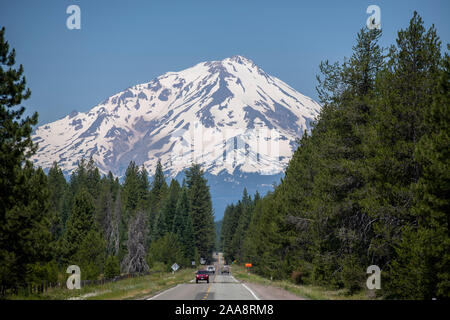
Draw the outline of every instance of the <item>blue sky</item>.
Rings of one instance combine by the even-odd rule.
[[[435,24],[444,46],[449,42],[450,34],[450,1],[398,1],[297,1],[256,1],[246,0],[209,1],[189,0],[177,1],[131,0],[127,1],[109,0],[45,0],[40,1],[10,0],[0,0],[0,26],[6,26],[6,37],[17,52],[17,61],[23,64],[32,96],[25,104],[28,112],[39,111],[39,124],[57,120],[73,110],[86,111],[109,96],[135,84],[147,82],[167,71],[177,71],[203,61],[224,59],[235,54],[241,54],[251,59],[268,73],[278,77],[305,95],[316,98],[315,86],[319,63],[323,60],[342,61],[344,56],[350,56],[356,33],[367,21],[366,9],[371,3],[381,7],[381,20],[383,32],[381,44],[385,46],[394,43],[397,31],[407,26],[414,10],[418,11],[427,26]],[[66,25],[66,7],[75,3],[81,7],[81,30],[67,30]]]

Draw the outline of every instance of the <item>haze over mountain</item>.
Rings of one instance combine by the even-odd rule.
[[[168,72],[149,82],[133,86],[108,98],[85,113],[75,111],[60,120],[38,127],[32,139],[39,144],[39,150],[33,158],[35,164],[48,169],[55,160],[66,174],[70,174],[82,157],[93,157],[102,174],[109,171],[118,176],[123,176],[130,160],[145,166],[152,176],[159,158],[166,174],[171,177],[180,177],[183,170],[189,167],[192,162],[200,163],[209,176],[214,203],[214,194],[220,190],[236,189],[238,196],[243,188],[240,182],[251,177],[258,181],[254,187],[261,192],[267,191],[286,166],[295,148],[295,140],[300,137],[319,113],[321,105],[298,92],[277,78],[269,75],[247,58],[238,55],[219,61],[203,62],[179,72]],[[216,206],[216,215],[222,215],[221,209]],[[230,202],[236,199],[226,197],[224,201]]]

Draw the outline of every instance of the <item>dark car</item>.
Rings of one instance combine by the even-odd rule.
[[[198,283],[200,281],[204,281],[206,280],[208,284],[209,282],[209,272],[205,270],[200,270],[196,272],[196,283]]]

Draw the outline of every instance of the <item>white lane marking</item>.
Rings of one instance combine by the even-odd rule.
[[[174,289],[180,285],[178,283],[178,285],[168,289],[154,296],[147,299],[148,300],[152,300],[160,296],[161,295],[166,293]]]
[[[235,281],[233,282],[240,282],[238,280],[234,278],[235,277],[231,275],[230,277]]]
[[[260,300],[260,298],[256,296],[256,294],[249,288],[244,284],[242,283],[243,286],[254,296],[256,300]]]
[[[195,279],[193,279],[188,282],[192,282],[191,283],[195,281]]]

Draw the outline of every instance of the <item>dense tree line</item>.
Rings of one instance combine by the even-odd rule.
[[[226,258],[252,262],[255,271],[262,275],[283,278],[291,277],[298,282],[346,288],[351,292],[365,288],[366,270],[369,265],[378,265],[382,271],[382,289],[378,293],[389,298],[411,298],[415,299],[448,298],[450,294],[450,279],[449,196],[450,192],[449,139],[449,55],[441,55],[441,43],[433,26],[426,30],[420,16],[415,12],[407,28],[398,32],[397,42],[386,51],[377,44],[382,31],[364,29],[359,32],[352,56],[343,63],[322,62],[317,88],[323,108],[310,134],[303,135],[280,183],[275,190],[256,202],[246,205],[246,194],[238,204],[227,207],[222,227],[221,240]]]
[[[220,236],[220,245],[224,255],[228,261],[233,261],[237,260],[241,261],[244,259],[243,252],[243,240],[250,223],[251,217],[255,208],[260,198],[258,191],[255,195],[253,200],[244,187],[242,199],[236,204],[231,204],[226,207],[224,217],[222,221]]]
[[[107,175],[101,175],[92,158],[88,161],[82,159],[67,181],[62,171],[55,162],[46,175],[41,168],[35,168],[29,160],[38,147],[31,139],[32,127],[37,124],[37,113],[29,117],[23,117],[25,108],[19,105],[30,96],[21,65],[15,69],[15,51],[10,49],[2,28],[0,32],[0,284],[4,289],[45,281],[57,282],[59,274],[64,274],[67,267],[73,264],[80,266],[83,279],[95,279],[102,275],[110,278],[121,273],[146,272],[156,263],[168,270],[175,261],[182,267],[191,267],[191,261],[199,261],[200,256],[210,260],[215,243],[214,219],[209,188],[199,165],[194,164],[185,172],[186,178],[181,186],[175,179],[167,185],[160,161],[151,180],[144,166],[139,168],[134,162],[130,162],[122,184],[110,171]]]
[[[183,267],[191,267],[191,261],[199,261],[200,257],[210,258],[215,245],[213,221],[213,215],[207,182],[203,177],[203,172],[197,164],[186,171],[186,181],[181,185],[173,178],[168,187],[162,170],[162,164],[158,162],[153,181],[149,184],[149,175],[143,166],[139,168],[134,162],[130,162],[122,185],[110,172],[102,178],[92,158],[88,162],[81,160],[67,183],[60,168],[54,163],[47,176],[48,199],[41,199],[51,208],[48,213],[50,224],[49,229],[52,237],[49,264],[52,268],[49,273],[72,264],[80,266],[84,279],[97,279],[100,274],[117,275],[121,272],[126,273],[146,272],[157,262],[164,264],[167,271],[174,262]]]
[[[168,187],[159,161],[152,185],[144,167],[140,168],[132,161],[126,172],[123,184],[110,172],[102,178],[92,158],[87,163],[83,158],[67,182],[61,170],[55,162],[46,175],[42,173],[40,188],[46,192],[46,196],[41,198],[42,204],[40,208],[49,207],[42,212],[49,227],[43,229],[48,233],[45,246],[48,252],[46,258],[38,263],[42,270],[34,281],[56,281],[59,269],[62,273],[68,265],[75,264],[80,266],[84,279],[97,279],[101,274],[110,277],[123,273],[147,272],[156,262],[165,264],[166,271],[175,262],[184,267],[191,267],[191,261],[199,261],[200,256],[209,259],[215,246],[213,219],[210,200],[202,203],[197,193],[209,194],[209,190],[199,165],[194,165],[186,172],[187,180],[182,186],[174,179]],[[194,211],[193,207],[204,210],[200,213]],[[30,232],[34,228],[28,228],[22,232]],[[18,253],[22,248],[17,248]],[[193,218],[198,215],[198,219]]]

